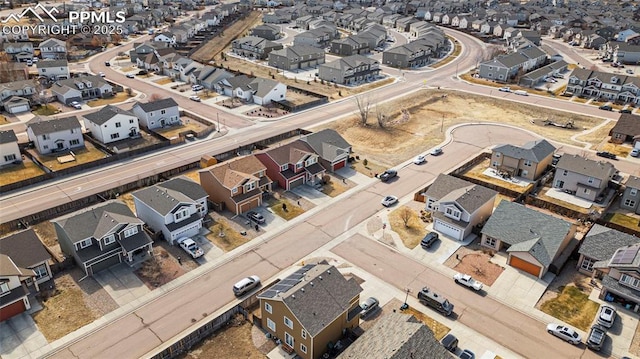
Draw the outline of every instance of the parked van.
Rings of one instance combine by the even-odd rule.
[[[254,275],[243,279],[236,283],[233,287],[233,291],[236,296],[241,296],[250,291],[256,287],[260,285],[260,278]]]
[[[528,95],[527,91],[521,90],[518,90],[514,91],[514,94],[524,96],[528,96]]]
[[[424,287],[418,294],[417,296],[419,300],[423,305],[431,307],[436,310],[447,316],[451,315],[453,313],[454,305],[452,304],[445,298],[432,291],[428,288]]]

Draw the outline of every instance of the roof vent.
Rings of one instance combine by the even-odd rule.
[[[331,274],[331,271],[329,270],[328,269],[327,274]]]
[[[311,284],[309,285],[314,286],[314,283],[312,282],[309,283]]]
[[[296,298],[294,293],[293,295],[292,293],[291,297],[294,299]]]
[[[319,276],[319,279],[322,280],[323,279],[322,276]]]
[[[301,292],[305,293],[303,292],[305,292],[305,288],[301,288]]]

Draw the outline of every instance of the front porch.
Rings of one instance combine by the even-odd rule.
[[[136,235],[118,241],[123,250],[122,255],[123,262],[127,264],[131,267],[136,267],[148,259],[152,256],[152,240],[143,232]]]

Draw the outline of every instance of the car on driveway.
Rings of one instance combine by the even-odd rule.
[[[233,287],[233,291],[236,296],[241,296],[255,288],[260,285],[260,278],[254,275],[243,279],[236,283]]]
[[[197,96],[190,96],[189,99],[196,102],[201,102],[201,99]]]
[[[618,157],[614,154],[606,151],[600,151],[595,153],[597,154],[595,155],[602,157],[610,159],[615,159]]]
[[[439,240],[439,236],[437,232],[430,232],[422,239],[420,244],[422,248],[426,249],[430,248],[433,244]]]
[[[397,176],[397,171],[392,169],[390,169],[383,172],[383,173],[379,175],[379,179],[383,182],[386,182],[393,178]]]
[[[456,273],[453,277],[454,281],[458,284],[465,286],[476,291],[478,291],[482,290],[483,286],[482,282],[477,281],[474,279],[469,275],[460,273]]]
[[[134,74],[126,74],[126,77],[132,79],[136,78],[135,77]]]
[[[451,352],[455,352],[457,349],[458,344],[458,340],[454,335],[449,333],[441,340],[441,343],[445,348],[446,349]]]
[[[175,241],[180,245],[180,247],[188,253],[193,259],[198,258],[204,255],[204,252],[197,244],[193,239],[186,237],[179,238],[179,239]]]
[[[442,154],[443,154],[443,152],[442,148],[438,147],[436,148],[435,148],[429,153],[433,156],[438,156]]]
[[[611,111],[613,110],[612,106],[608,105],[603,105],[599,106],[599,109],[602,110]]]
[[[376,298],[372,297],[369,297],[368,299],[363,302],[360,306],[361,308],[360,317],[363,318],[367,317],[370,314],[378,310],[379,308],[379,302]]]
[[[547,325],[547,332],[564,340],[574,345],[577,345],[581,343],[581,335],[573,329],[560,324],[552,323]]]
[[[501,92],[511,92],[511,91],[510,87],[504,86],[506,87],[500,87],[498,90]]]
[[[422,155],[419,155],[414,159],[413,163],[417,165],[421,164],[425,162],[426,162],[426,156]]]
[[[381,204],[386,207],[388,207],[398,202],[398,198],[396,196],[390,195],[382,199]]]
[[[459,356],[460,359],[475,359],[475,354],[471,351],[468,349],[466,349],[462,351]]]
[[[266,219],[259,213],[255,211],[250,211],[245,215],[252,221],[260,224],[264,224],[266,221]]]
[[[69,105],[72,107],[76,109],[80,109],[82,108],[80,103],[76,101],[72,101]]]
[[[595,351],[601,350],[603,344],[606,338],[606,329],[599,325],[595,323],[591,328],[587,337],[586,342],[587,346],[591,349]]]
[[[599,310],[597,319],[597,323],[601,325],[606,328],[611,328],[615,322],[616,314],[616,309],[608,305],[602,305]]]
[[[630,152],[630,156],[635,157],[640,157],[640,149],[636,148],[635,148]]]

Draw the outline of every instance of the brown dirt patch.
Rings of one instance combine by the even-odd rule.
[[[416,247],[428,232],[425,227],[427,226],[420,218],[419,214],[414,211],[410,208],[406,206],[403,206],[389,213],[388,217],[391,229],[398,234],[407,248],[412,249]]]
[[[477,280],[489,286],[491,286],[504,270],[504,268],[496,264],[490,262],[491,256],[485,253],[475,253],[471,254],[468,254],[462,257],[460,261],[453,269],[461,273],[471,275]]]
[[[540,309],[541,305],[550,300],[558,297],[563,288],[568,285],[574,285],[579,287],[580,289],[585,290],[591,288],[590,283],[590,277],[580,273],[575,269],[577,265],[577,260],[573,259],[569,259],[566,263],[559,275],[555,277],[539,300],[535,307],[536,309]]]
[[[222,32],[217,36],[211,39],[190,56],[193,60],[204,63],[214,60],[225,48],[229,47],[232,41],[240,37],[250,29],[262,23],[262,16],[261,12],[256,11],[252,11],[241,17],[233,23],[226,26]]]
[[[191,359],[209,358],[226,359],[244,358],[249,359],[265,359],[265,351],[273,341],[267,341],[260,346],[261,351],[255,346],[252,331],[253,326],[240,315],[237,315],[231,322],[229,326],[215,333],[193,348],[189,353],[185,354],[182,358]],[[263,332],[262,336],[265,336]]]
[[[57,237],[54,226],[50,221],[46,221],[38,224],[32,226],[32,227],[40,239],[46,247],[52,247],[58,245]]]
[[[206,222],[210,231],[206,236],[207,239],[219,248],[226,252],[230,251],[248,242],[260,234],[262,234],[262,230],[258,232],[248,226],[244,227],[237,222],[245,219],[242,217],[236,217],[235,221],[228,218],[217,213],[210,213],[212,220]],[[246,235],[242,235],[243,231]]]
[[[0,171],[0,185],[5,185],[21,181],[21,180],[31,178],[45,174],[45,173],[42,169],[29,159],[25,159],[24,161],[19,164],[11,164],[3,167]]]
[[[144,262],[141,267],[134,272],[147,287],[152,290],[165,284],[177,278],[186,273],[184,265],[192,261],[185,252],[180,254],[182,265],[178,263],[177,258],[173,256],[165,249],[157,245],[153,249],[153,257]]]

